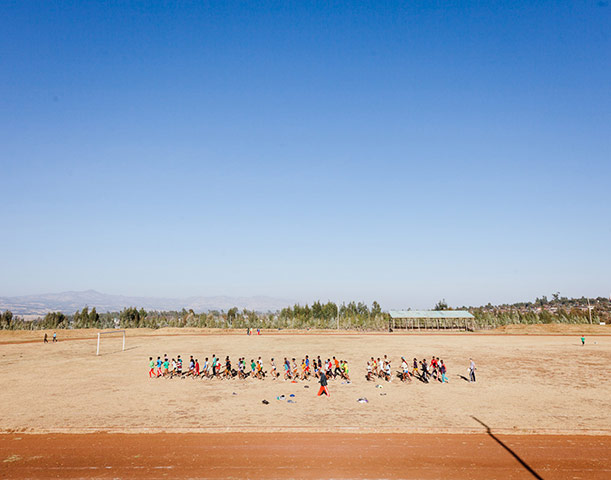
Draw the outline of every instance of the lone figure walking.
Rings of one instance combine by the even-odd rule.
[[[470,377],[469,381],[472,382],[476,382],[475,372],[476,368],[475,364],[472,358],[470,358],[469,373]]]

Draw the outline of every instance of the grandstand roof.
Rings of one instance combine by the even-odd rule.
[[[389,313],[392,318],[411,319],[461,319],[474,318],[472,314],[467,311],[461,310],[447,310],[441,311],[419,310],[390,310]]]

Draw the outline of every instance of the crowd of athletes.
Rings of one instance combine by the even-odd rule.
[[[285,357],[278,366],[276,360],[272,357],[266,367],[261,357],[247,361],[245,357],[240,357],[234,364],[228,355],[224,360],[214,354],[210,359],[206,356],[202,364],[191,355],[185,367],[180,355],[170,359],[167,355],[149,358],[149,378],[243,379],[252,378],[261,380],[265,378],[278,379],[295,382],[312,378],[320,379],[323,373],[326,379],[342,379],[350,383],[348,362],[333,356],[324,360],[319,356],[310,358],[308,354],[299,361]],[[393,370],[390,359],[385,354],[383,358],[371,358],[367,363],[365,376],[368,381],[384,380],[390,382],[395,378],[403,382],[411,382],[414,378],[426,383],[433,381],[448,383],[447,368],[443,360],[434,356],[428,361],[424,359],[419,361],[415,357],[410,363],[403,356],[398,370]]]

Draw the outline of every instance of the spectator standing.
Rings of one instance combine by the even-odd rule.
[[[469,373],[470,378],[469,379],[470,382],[476,382],[475,372],[476,368],[475,364],[472,358],[470,358]]]

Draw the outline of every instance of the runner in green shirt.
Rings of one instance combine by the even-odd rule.
[[[153,357],[149,357],[149,378],[151,378],[154,376],[155,376],[154,370],[155,366],[155,362],[153,359]]]
[[[217,373],[216,369],[218,361],[215,354],[213,355],[212,366],[212,374],[213,378]]]
[[[343,360],[341,363],[342,371],[343,369],[345,379],[348,381],[350,380],[349,373],[349,371],[347,361]]]

